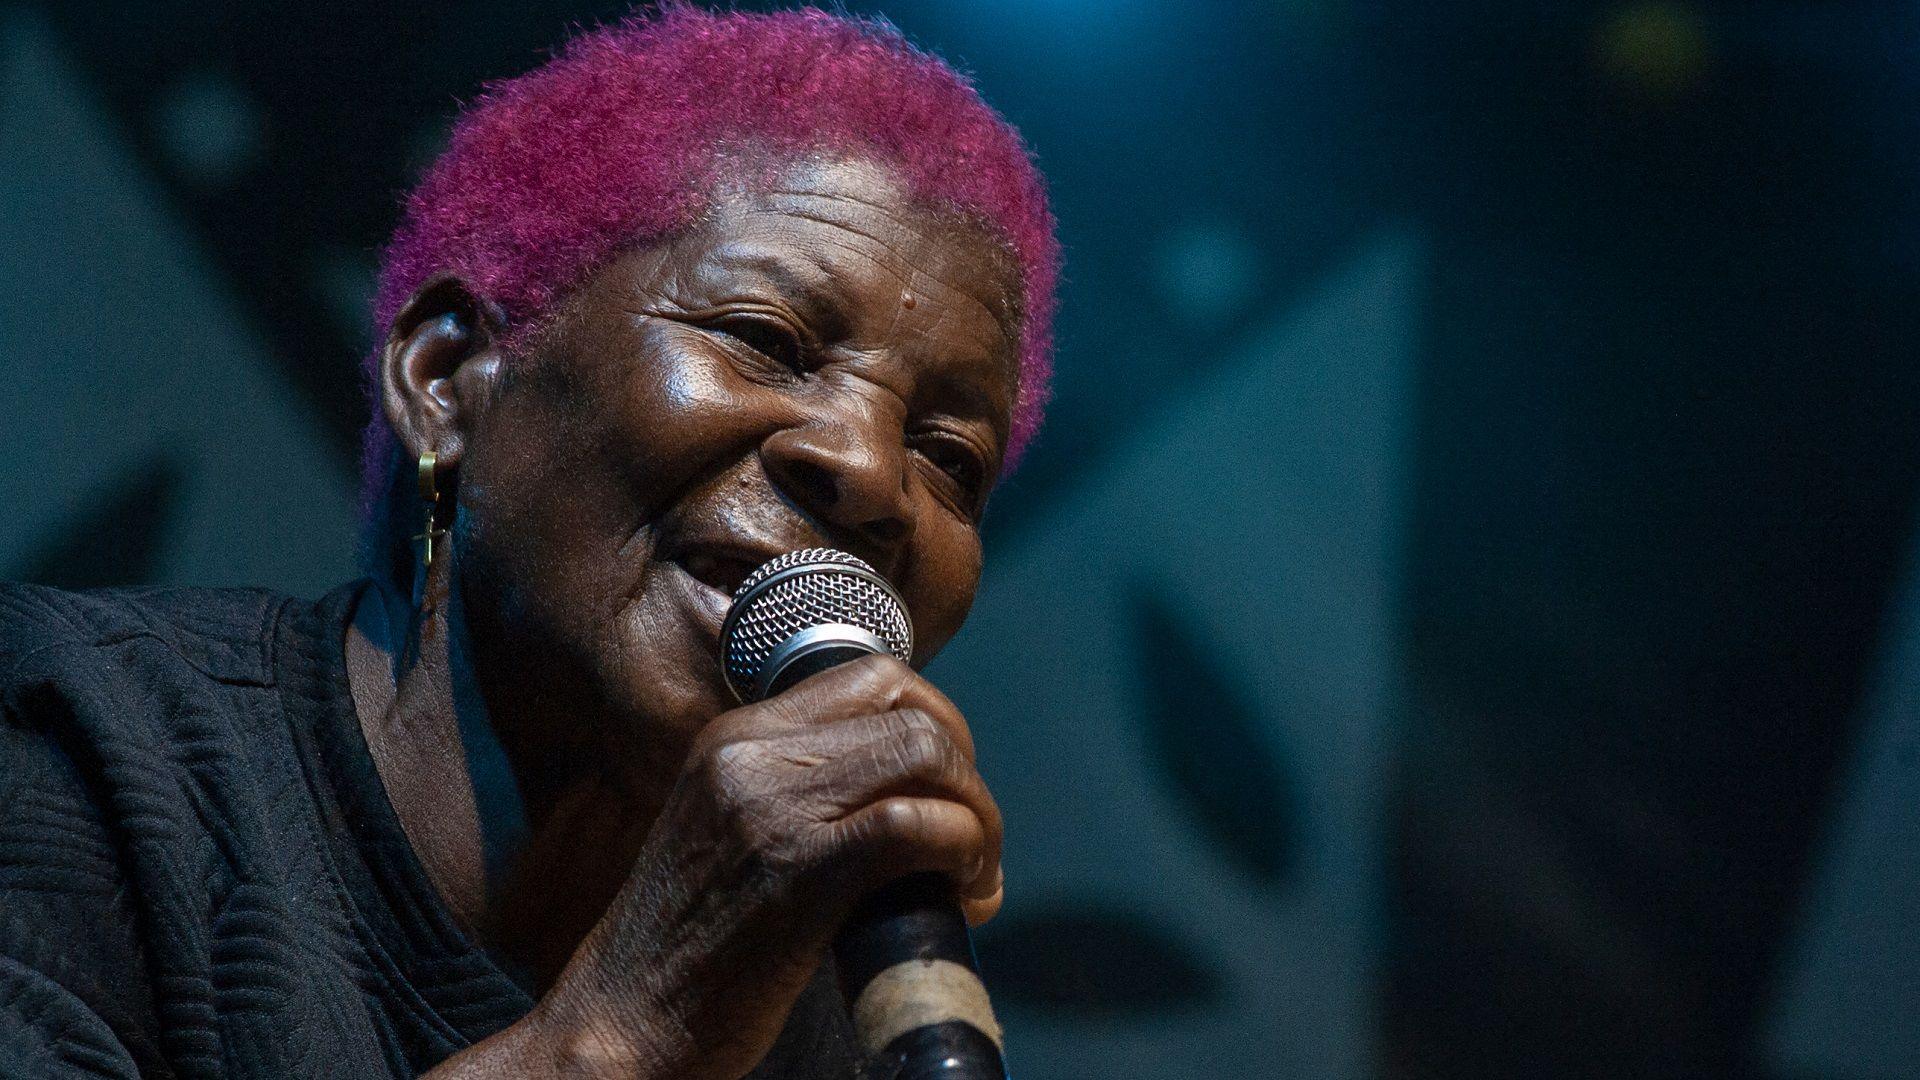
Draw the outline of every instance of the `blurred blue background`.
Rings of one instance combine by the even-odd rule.
[[[934,668],[973,720],[1009,824],[1009,905],[978,941],[1020,1077],[1744,1077],[1808,1080],[1920,1077],[1920,302],[1920,5],[1773,0],[1438,4],[1408,0],[902,0],[872,7],[961,66],[1029,138],[1052,182],[1068,257],[1055,405],[1039,444],[991,509],[988,575],[972,623]],[[536,64],[569,27],[623,10],[598,1],[60,4],[0,2],[0,575],[78,586],[138,582],[251,583],[313,595],[350,575],[358,388],[372,270],[401,192],[439,146],[457,99]]]

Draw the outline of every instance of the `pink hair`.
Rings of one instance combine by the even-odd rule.
[[[381,270],[375,306],[375,341],[381,341],[407,299],[434,274],[453,272],[507,314],[508,346],[522,342],[570,291],[622,250],[668,235],[696,220],[714,196],[727,144],[757,145],[794,155],[817,151],[862,155],[893,166],[916,197],[982,221],[1005,243],[1021,273],[1019,387],[1007,458],[1010,469],[1038,427],[1048,390],[1059,250],[1042,180],[1019,134],[982,100],[966,79],[938,58],[913,48],[893,26],[808,9],[768,14],[712,13],[679,2],[576,37],[555,59],[528,74],[495,84],[459,118],[447,149],[411,194]],[[387,480],[394,440],[377,398],[364,446],[363,493],[370,508]],[[368,379],[377,388],[377,370],[370,356]]]

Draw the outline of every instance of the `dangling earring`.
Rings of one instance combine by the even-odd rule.
[[[440,493],[437,482],[438,457],[435,451],[426,451],[420,455],[418,465],[418,488],[420,497],[426,503],[423,532],[412,539],[423,541],[422,567],[430,581],[436,552],[435,541],[437,537],[444,542],[448,531],[441,526]]]
[[[420,566],[420,594],[411,629],[401,657],[402,668],[410,668],[419,658],[419,646],[433,637],[438,596],[433,581],[434,560],[440,554],[436,547],[436,539],[444,545],[449,533],[443,525],[444,519],[438,477],[438,457],[436,452],[428,451],[420,455],[418,465],[418,492],[426,507],[422,532],[412,538],[423,542]]]

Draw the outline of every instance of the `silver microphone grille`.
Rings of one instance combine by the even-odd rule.
[[[747,577],[737,589],[722,628],[721,643],[726,681],[740,701],[753,701],[763,667],[778,648],[803,631],[827,624],[845,624],[867,631],[904,663],[912,657],[912,627],[904,605],[893,588],[862,559],[832,548],[815,548],[786,553],[764,564]]]

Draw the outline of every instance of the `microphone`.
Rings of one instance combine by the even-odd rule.
[[[857,905],[833,944],[840,982],[867,1065],[867,1080],[1005,1080],[1000,1031],[978,973],[965,921],[947,878],[934,872],[909,875],[876,891]],[[763,700],[820,671],[866,655],[889,653],[904,662],[911,657],[913,628],[897,592],[864,561],[832,548],[813,548],[784,554],[757,568],[737,589],[721,630],[722,665],[729,688],[744,704]]]

